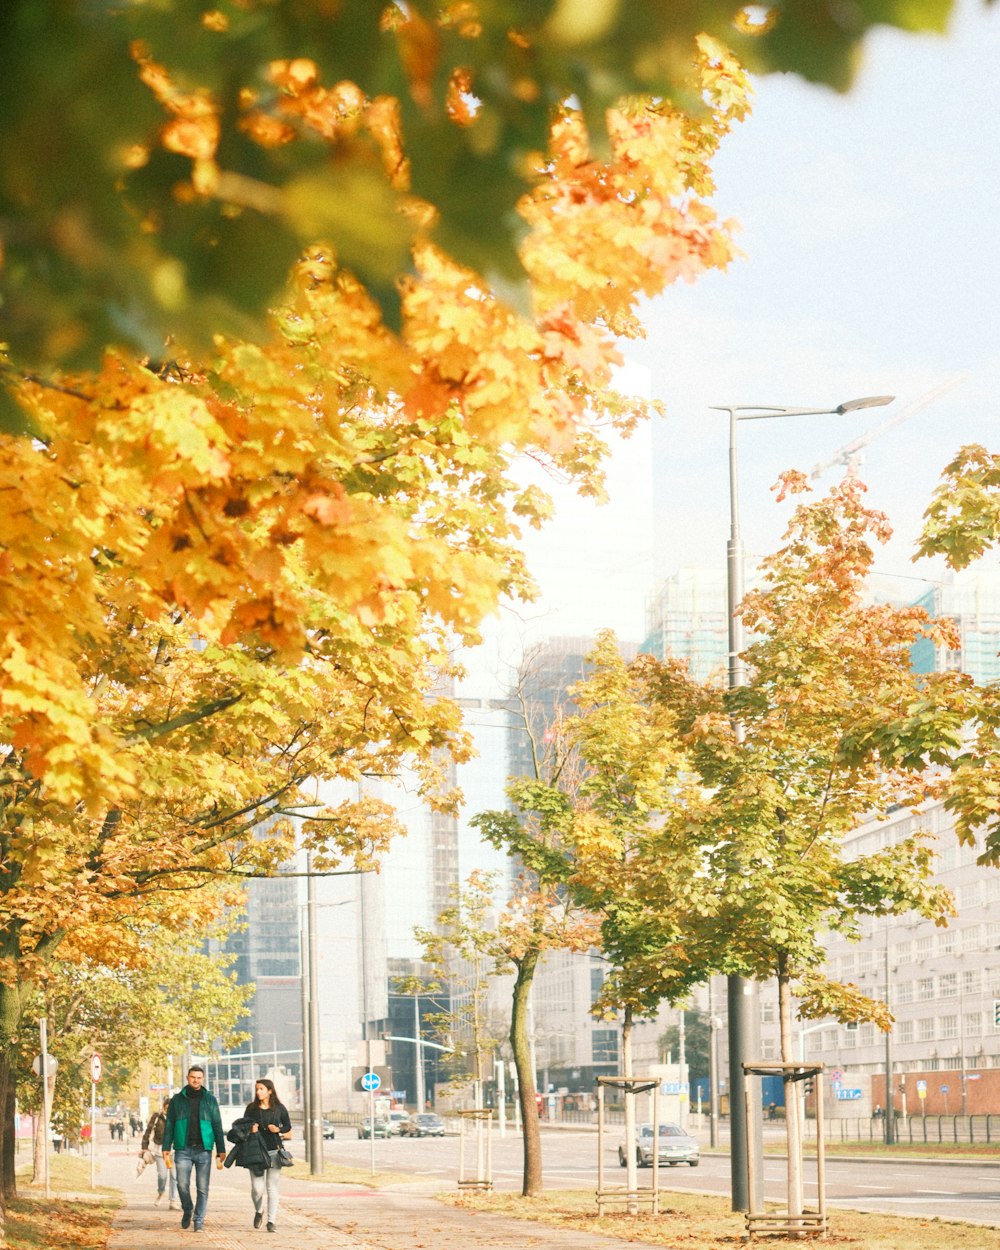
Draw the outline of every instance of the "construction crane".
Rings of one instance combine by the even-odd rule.
[[[863,451],[874,439],[890,429],[899,425],[934,402],[946,393],[967,379],[968,374],[957,374],[946,380],[866,433],[861,435],[842,447],[828,459],[814,466],[809,474],[810,480],[816,480],[829,468],[839,465],[845,466],[847,477],[856,477],[864,459]]]

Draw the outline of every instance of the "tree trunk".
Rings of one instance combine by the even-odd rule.
[[[638,1162],[637,1158],[638,1140],[636,1108],[636,1095],[626,1092],[624,1098],[626,1157],[626,1192],[635,1195],[638,1183],[637,1174]],[[630,1006],[625,1006],[622,1030],[622,1053],[621,1058],[622,1076],[632,1077],[632,1010]],[[638,1215],[638,1202],[633,1196],[627,1200],[627,1215]],[[657,1129],[654,1125],[654,1145],[658,1147]]]
[[[539,957],[537,951],[528,951],[517,963],[517,975],[513,991],[510,1039],[518,1080],[523,1140],[523,1170],[522,1195],[526,1197],[539,1196],[542,1192],[542,1166],[539,1123],[534,1074],[531,1062],[531,1050],[527,1026],[528,1002],[532,981]]]
[[[801,1082],[791,1080],[786,1073],[784,1080],[787,1144],[787,1203],[789,1216],[801,1215],[803,1210],[802,1157],[802,1131],[799,1094]],[[779,972],[778,982],[780,1034],[782,1062],[794,1063],[791,1020],[791,1001],[790,980],[787,974]]]
[[[8,1202],[16,1195],[15,1164],[15,1101],[16,1093],[14,1075],[15,1044],[20,1026],[23,1007],[21,987],[0,983],[0,1115],[2,1119],[0,1126],[0,1211],[5,1210]]]

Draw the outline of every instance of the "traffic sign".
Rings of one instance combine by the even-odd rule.
[[[945,1084],[940,1086],[940,1092],[943,1094],[947,1094],[949,1091],[949,1086]]]
[[[361,1079],[362,1088],[366,1091],[371,1092],[377,1091],[381,1084],[381,1078],[376,1072],[366,1072]]]
[[[90,1071],[91,1079],[95,1084],[101,1079],[102,1071],[102,1062],[101,1057],[98,1053],[94,1053],[91,1057],[90,1064]]]
[[[47,1054],[47,1075],[54,1076],[58,1068],[58,1061],[53,1055]],[[33,1058],[31,1066],[34,1073],[40,1077],[42,1074],[42,1055],[37,1055]]]

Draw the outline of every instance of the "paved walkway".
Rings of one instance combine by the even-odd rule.
[[[306,1167],[301,1161],[282,1175],[282,1193],[276,1235],[253,1229],[248,1173],[241,1169],[213,1170],[205,1228],[198,1234],[180,1227],[181,1212],[153,1206],[156,1190],[155,1169],[149,1168],[136,1178],[137,1151],[120,1145],[100,1147],[98,1185],[121,1188],[126,1200],[116,1217],[107,1250],[267,1250],[268,1245],[287,1250],[471,1250],[471,1246],[503,1250],[624,1250],[634,1243],[489,1214],[464,1211],[436,1201],[429,1193],[443,1189],[440,1180],[379,1190],[350,1185],[321,1184],[296,1179],[295,1171]]]

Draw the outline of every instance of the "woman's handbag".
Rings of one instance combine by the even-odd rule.
[[[295,1161],[293,1157],[284,1146],[280,1146],[277,1152],[277,1158],[278,1166],[291,1166]]]

